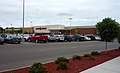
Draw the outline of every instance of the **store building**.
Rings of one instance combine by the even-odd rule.
[[[24,28],[24,33],[38,33],[51,34],[72,34],[70,35],[79,34],[97,34],[96,27],[94,26],[77,26],[65,27],[65,25],[43,25],[41,26],[33,26],[32,28],[30,27]],[[15,28],[13,29],[9,28],[4,30],[6,30],[6,32],[10,32],[13,31],[11,32],[15,31],[13,32],[17,31],[16,32],[20,31],[20,28]]]
[[[66,29],[68,29],[72,35],[75,34],[97,34],[97,31],[95,26],[73,26],[71,27],[66,27]]]
[[[58,34],[63,34],[67,31],[66,30],[64,25],[45,25],[43,26],[35,26],[34,28],[34,32],[37,33],[45,33]]]

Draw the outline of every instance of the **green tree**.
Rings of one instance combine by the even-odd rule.
[[[106,47],[105,52],[107,52],[107,42],[111,42],[112,41],[117,37],[119,28],[117,27],[119,27],[119,23],[114,20],[112,20],[112,19],[108,17],[108,18],[103,19],[102,22],[98,22],[96,26],[99,36],[100,34],[101,39],[105,41],[106,43]]]
[[[19,31],[19,32],[21,35],[23,31],[22,26]]]
[[[32,27],[32,31],[31,34],[34,34],[34,27]]]
[[[0,28],[0,33],[3,33],[4,31],[4,30],[1,26]]]
[[[120,26],[119,28],[119,32],[117,38],[120,45]]]
[[[65,35],[70,35],[69,31],[66,31]]]

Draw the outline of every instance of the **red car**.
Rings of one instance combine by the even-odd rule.
[[[38,43],[41,42],[46,43],[48,40],[48,36],[44,35],[40,33],[35,33],[34,35],[28,38],[29,43],[30,42],[34,42]]]

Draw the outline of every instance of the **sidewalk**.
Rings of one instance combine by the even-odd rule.
[[[82,72],[79,73],[120,73],[120,56],[116,58],[101,64],[91,68]]]

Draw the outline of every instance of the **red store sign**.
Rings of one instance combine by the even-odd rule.
[[[48,28],[44,28],[40,27],[41,28],[36,28],[36,30],[46,30]]]

